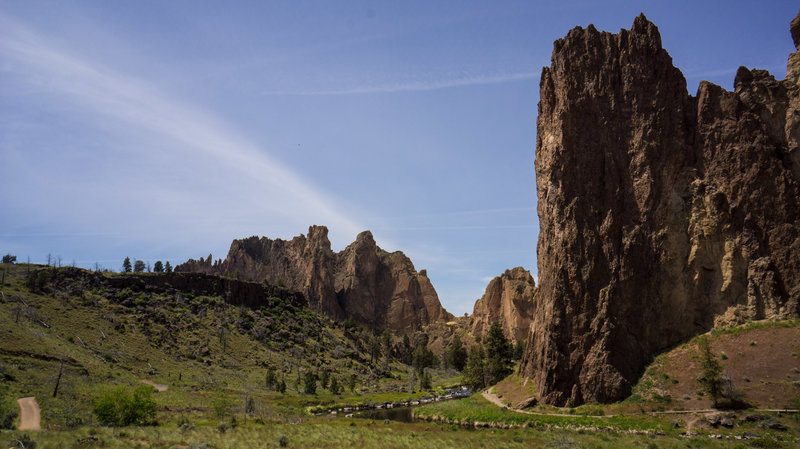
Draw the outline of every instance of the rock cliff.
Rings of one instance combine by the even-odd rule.
[[[539,292],[527,349],[520,370],[535,379],[538,396],[546,403],[560,405],[590,401],[608,402],[626,397],[651,356],[693,335],[731,321],[797,316],[800,288],[800,51],[790,57],[786,80],[780,82],[764,70],[738,69],[733,93],[707,82],[701,83],[696,96],[688,96],[685,79],[664,50],[657,27],[640,14],[629,29],[615,34],[577,27],[555,43],[551,66],[542,69],[535,163],[541,233],[538,240]],[[800,49],[800,18],[792,22],[792,36]]]
[[[529,271],[521,267],[516,267],[491,280],[487,287],[483,296],[475,303],[473,313],[470,317],[469,328],[474,336],[483,336],[494,321],[502,325],[505,336],[515,342],[527,338],[532,318],[536,293],[537,289],[534,280]]]
[[[332,251],[327,228],[323,226],[310,226],[307,236],[301,235],[287,241],[256,236],[233,241],[226,259],[212,263],[211,259],[190,260],[176,267],[176,271],[184,271],[219,274],[283,286],[304,293],[313,307],[336,319],[350,317],[376,328],[402,332],[418,331],[423,325],[454,318],[442,306],[425,270],[417,272],[412,263],[401,251],[390,253],[378,247],[369,231],[361,232],[352,244],[338,254]]]

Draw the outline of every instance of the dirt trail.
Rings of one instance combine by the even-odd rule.
[[[512,411],[525,414],[536,415],[575,417],[610,418],[610,416],[606,415],[583,415],[556,413],[540,413],[508,407],[496,394],[490,392],[490,390],[484,390],[481,394],[487,400],[502,408]],[[712,413],[720,413],[722,410],[710,409],[704,409],[700,410],[675,410],[647,412],[648,414],[655,415],[678,414],[687,414],[704,415]],[[754,409],[753,412],[769,412],[792,413],[796,413],[800,410],[788,409]],[[687,430],[690,432],[694,424],[698,421],[699,417],[694,417],[688,424]]]
[[[140,380],[140,382],[149,385],[153,387],[159,392],[167,391],[169,386],[161,384],[158,384],[150,380]]]
[[[19,430],[41,430],[41,410],[34,396],[17,399],[20,409],[20,423],[18,427]]]
[[[604,418],[608,418],[611,416],[601,415],[581,415],[557,413],[541,413],[525,410],[508,407],[506,404],[504,404],[496,394],[489,392],[489,390],[485,390],[481,393],[484,398],[498,406],[514,412],[532,415],[549,416],[578,417]]]

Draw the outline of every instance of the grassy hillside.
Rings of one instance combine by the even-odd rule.
[[[133,282],[129,279],[165,276],[154,274],[128,275],[100,274],[73,268],[56,268],[3,264],[6,273],[0,303],[0,374],[4,379],[0,391],[5,399],[35,395],[41,406],[43,428],[62,429],[93,422],[91,401],[115,385],[135,386],[146,380],[168,386],[167,391],[157,393],[160,421],[170,421],[187,414],[197,420],[243,419],[246,402],[252,419],[287,421],[305,415],[305,407],[338,403],[369,403],[423,394],[410,379],[411,368],[379,353],[374,359],[367,345],[374,337],[367,329],[335,323],[315,312],[290,295],[268,298],[257,308],[233,305],[225,295],[211,296],[159,286],[160,282]],[[288,386],[284,394],[267,387],[265,380],[270,370]],[[319,378],[316,394],[304,394],[304,375],[309,371]],[[319,385],[326,372],[344,390],[337,395]],[[434,387],[450,383],[455,372],[433,371]],[[53,397],[58,372],[62,371],[58,395]],[[353,378],[356,388],[348,389]]]

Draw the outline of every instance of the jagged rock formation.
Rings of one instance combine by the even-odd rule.
[[[369,231],[360,232],[355,241],[338,254],[332,251],[327,228],[323,226],[310,226],[308,236],[300,235],[289,241],[254,237],[233,241],[227,257],[212,264],[211,256],[204,260],[190,260],[176,267],[176,271],[185,271],[220,274],[284,286],[304,293],[312,306],[336,319],[342,319],[350,316],[373,327],[401,332],[417,331],[424,325],[453,318],[442,306],[425,270],[416,271],[411,261],[400,251],[389,253],[378,247]]]
[[[786,81],[777,81],[764,70],[738,69],[734,93],[703,81],[695,98],[687,94],[685,79],[662,47],[658,29],[641,14],[630,29],[615,34],[577,27],[555,43],[551,67],[543,69],[537,129],[536,168],[541,232],[538,241],[539,290],[533,325],[520,372],[535,379],[539,399],[551,404],[615,401],[627,396],[646,363],[655,354],[689,337],[728,321],[797,316],[800,283],[800,51],[790,57]],[[792,36],[800,50],[800,17],[792,22]]]
[[[483,296],[475,303],[473,313],[470,317],[469,327],[474,336],[483,336],[494,321],[502,325],[505,336],[515,342],[527,338],[532,318],[536,291],[535,281],[529,272],[520,266],[503,273],[490,281]]]

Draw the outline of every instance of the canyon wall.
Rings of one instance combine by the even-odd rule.
[[[738,69],[733,93],[708,82],[701,83],[696,96],[689,96],[684,78],[662,46],[658,28],[641,14],[630,29],[615,34],[577,27],[555,43],[551,66],[542,69],[535,167],[541,232],[538,243],[539,289],[528,346],[520,370],[534,380],[540,400],[554,405],[577,404],[587,401],[608,402],[625,398],[654,354],[715,326],[747,320],[798,316],[800,286],[800,51],[790,57],[786,80],[779,81],[764,70]],[[792,21],[792,36],[800,49],[800,20]]]

